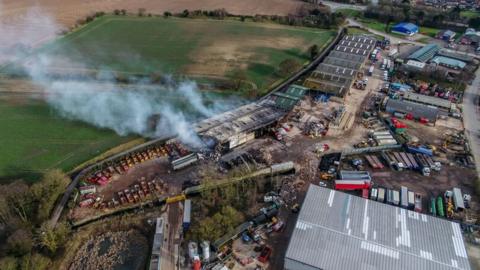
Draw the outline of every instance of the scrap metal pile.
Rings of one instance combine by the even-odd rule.
[[[114,208],[120,205],[125,205],[139,202],[148,199],[153,195],[158,196],[167,192],[168,192],[168,185],[162,180],[158,179],[154,179],[150,181],[147,181],[142,177],[141,181],[133,184],[128,188],[117,192],[113,198],[109,201],[104,201],[104,197],[96,193],[95,186],[86,186],[80,187],[80,191],[81,197],[80,196],[79,206],[83,208],[88,207],[92,207],[100,209],[109,208]]]
[[[163,147],[154,146],[141,151],[131,153],[125,156],[113,165],[109,166],[101,171],[97,171],[89,175],[86,180],[88,183],[103,186],[109,183],[111,179],[114,174],[119,174],[121,175],[127,173],[130,168],[138,164],[149,160],[167,155],[167,150]]]

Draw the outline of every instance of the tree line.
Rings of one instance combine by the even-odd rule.
[[[22,180],[18,180],[8,184],[0,185],[0,269],[4,270],[31,269],[39,270],[50,269],[51,260],[57,251],[64,243],[69,232],[69,226],[64,223],[59,223],[54,229],[49,223],[49,217],[54,207],[57,200],[63,193],[70,182],[70,178],[61,171],[56,169],[45,172],[39,182],[29,185]]]
[[[415,23],[418,25],[435,28],[450,28],[457,31],[463,31],[464,29],[463,25],[468,25],[474,28],[480,28],[480,17],[468,18],[461,17],[461,10],[458,6],[450,10],[441,10],[436,8],[423,6],[412,6],[407,2],[395,2],[384,0],[375,5],[369,5],[364,13],[364,17],[377,20],[386,24],[389,24],[395,22],[406,21]]]

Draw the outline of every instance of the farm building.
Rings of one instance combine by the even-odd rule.
[[[463,35],[459,41],[459,43],[466,45],[480,45],[480,32],[475,32],[475,30],[469,29],[467,29],[467,30],[464,35]]]
[[[452,107],[452,102],[446,99],[439,98],[437,97],[424,95],[411,92],[407,93],[404,93],[403,100],[411,101],[417,103],[434,106],[449,111]]]
[[[417,34],[419,31],[419,29],[417,25],[411,23],[401,22],[403,23],[399,23],[392,27],[391,32],[396,33],[403,35],[411,36]]]
[[[347,269],[388,269],[392,270],[401,269],[446,270],[471,269],[459,224],[370,200],[314,185],[310,185],[297,220],[285,257],[284,268],[288,270]]]
[[[408,60],[406,64],[404,65],[408,68],[412,70],[421,70],[425,68],[426,64],[426,63],[421,62],[413,60]]]
[[[376,44],[376,40],[370,37],[358,36],[345,36],[336,46],[310,76],[310,77],[306,79],[304,85],[312,90],[342,97],[348,92],[358,72],[362,67],[366,59]]]
[[[430,61],[433,63],[453,69],[461,69],[465,68],[466,64],[465,62],[451,58],[446,57],[442,56],[436,56]]]
[[[454,31],[448,30],[444,30],[437,33],[436,37],[439,39],[446,41],[451,41],[455,39],[456,33]]]
[[[388,99],[385,108],[386,111],[393,114],[394,113],[410,114],[416,119],[422,118],[426,119],[431,123],[435,123],[437,119],[439,113],[439,109],[437,107],[425,105],[409,101],[392,99]]]
[[[443,56],[455,59],[468,63],[472,62],[474,59],[474,57],[466,54],[460,53],[455,52],[450,50],[445,49],[441,49],[436,55]]]
[[[202,121],[198,123],[196,131],[203,137],[207,137],[214,138],[217,143],[221,145],[221,150],[225,152],[249,141],[267,132],[271,127],[275,126],[280,119],[288,113],[306,93],[307,88],[301,86],[293,85],[283,92],[276,92],[268,98],[258,102],[249,103],[234,110],[223,113]]]
[[[440,47],[436,44],[428,44],[417,50],[407,57],[407,59],[422,62],[424,63],[428,61],[434,57],[436,53],[440,50]]]

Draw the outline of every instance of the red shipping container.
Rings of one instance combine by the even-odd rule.
[[[368,199],[369,193],[369,189],[363,189],[362,192],[362,197]]]

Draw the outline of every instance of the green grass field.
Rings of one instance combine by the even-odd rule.
[[[307,49],[313,44],[323,46],[335,36],[335,31],[284,26],[275,24],[266,24],[249,22],[168,18],[148,18],[107,16],[96,20],[82,28],[44,46],[38,51],[57,56],[68,57],[71,61],[54,62],[52,68],[107,70],[138,74],[156,72],[189,75],[203,83],[213,77],[223,77],[235,68],[245,69],[249,80],[257,85],[261,90],[282,79],[276,75],[276,68],[283,59],[293,58],[304,64],[308,59]],[[44,103],[30,100],[15,102],[0,99],[0,144],[2,148],[0,159],[0,183],[21,177],[33,182],[41,172],[50,168],[60,168],[67,171],[113,147],[131,140],[136,137],[121,137],[109,130],[102,130],[81,122],[63,119]]]
[[[470,10],[466,11],[461,11],[460,14],[461,17],[470,18],[478,17],[480,16],[480,12],[479,11],[475,11]]]
[[[38,174],[49,168],[60,168],[66,171],[71,170],[77,165],[117,145],[133,139],[133,137],[119,137],[113,131],[101,130],[84,123],[62,119],[58,116],[43,102],[32,101],[27,104],[15,104],[1,100],[0,105],[0,144],[2,148],[0,158],[0,182],[9,181],[20,176],[29,181],[37,180]]]
[[[361,17],[363,16],[363,12],[359,10],[357,10],[345,8],[346,9],[337,9],[336,12],[341,13],[347,16],[348,17],[353,17],[353,18],[357,17]]]
[[[83,63],[90,69],[108,69],[122,72],[147,74],[153,72],[190,75],[196,78],[203,77],[222,77],[237,68],[245,69],[249,80],[257,85],[261,90],[280,79],[276,74],[276,69],[281,61],[290,58],[296,59],[302,64],[308,61],[308,48],[314,44],[322,46],[334,37],[336,31],[285,26],[274,24],[222,20],[163,18],[105,16],[68,35],[45,48],[48,53],[66,56],[74,63]]]

